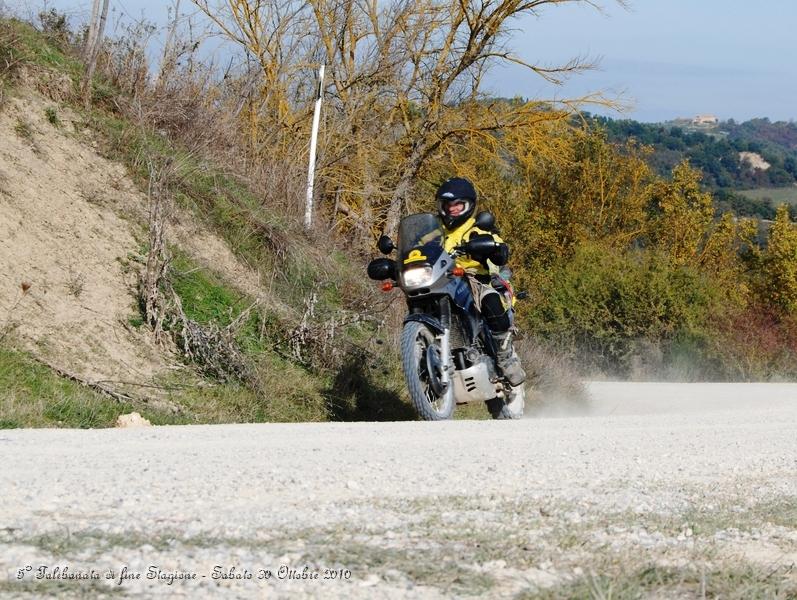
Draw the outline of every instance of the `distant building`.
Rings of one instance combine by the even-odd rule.
[[[705,115],[698,115],[692,120],[692,124],[697,125],[714,125],[719,123],[719,119],[715,115],[707,114]]]

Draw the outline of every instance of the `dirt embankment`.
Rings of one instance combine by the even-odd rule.
[[[46,363],[82,379],[150,397],[154,388],[141,387],[162,379],[172,370],[182,368],[170,349],[157,346],[139,320],[137,281],[146,239],[147,199],[121,166],[99,156],[76,115],[31,91],[8,99],[0,114],[0,309],[0,332],[5,341],[28,351]],[[259,291],[258,281],[250,269],[239,263],[223,242],[183,214],[173,230],[172,243],[184,242],[189,253],[197,255],[198,263],[233,274],[234,283],[253,296]]]

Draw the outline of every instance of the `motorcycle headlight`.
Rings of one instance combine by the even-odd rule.
[[[402,274],[402,284],[404,287],[411,288],[427,286],[432,283],[432,277],[433,269],[429,266],[423,266],[406,269]]]

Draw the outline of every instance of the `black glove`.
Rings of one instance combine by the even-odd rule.
[[[498,243],[495,252],[488,258],[497,266],[502,266],[506,264],[509,260],[510,253],[508,245],[504,243]]]

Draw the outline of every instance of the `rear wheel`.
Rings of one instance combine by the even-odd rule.
[[[408,389],[412,402],[417,412],[422,419],[433,421],[450,419],[454,409],[454,403],[452,383],[443,384],[444,362],[434,333],[425,324],[411,320],[404,325],[401,338],[401,349],[403,368]]]

